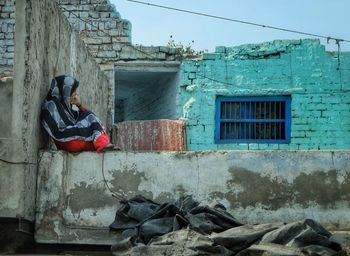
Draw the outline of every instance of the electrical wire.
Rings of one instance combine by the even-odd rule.
[[[290,32],[297,33],[305,35],[311,35],[313,36],[327,39],[327,42],[334,39],[338,47],[338,54],[340,49],[340,42],[350,42],[349,40],[314,34],[303,32],[270,26],[254,23],[243,21],[231,19],[213,15],[183,10],[165,6],[156,5],[139,1],[133,0],[125,0],[128,1],[148,5],[154,6],[162,8],[167,8],[172,10],[181,11],[214,18],[218,18],[251,25],[256,25],[262,27],[270,28]],[[94,25],[93,23],[81,18],[75,13],[71,10],[66,9],[65,7],[60,4],[58,4],[63,10],[71,14],[81,21],[85,23],[90,25],[98,30],[103,34],[111,38],[115,38],[107,32],[103,30],[99,30],[98,26]],[[234,84],[219,80],[197,73],[197,76],[202,77],[200,78],[206,79],[219,84],[227,85],[242,89],[248,89],[248,88]],[[127,42],[120,42],[120,38],[116,38],[119,42],[117,43],[128,46],[150,58],[156,59],[157,57],[138,48],[138,47]],[[184,72],[189,72],[181,67],[178,69]],[[339,61],[339,53],[338,55],[338,63]]]
[[[222,81],[202,75],[197,73],[197,77],[198,76],[204,79],[207,79],[216,83],[222,84],[225,85],[234,86],[238,88],[244,89],[248,89],[246,87],[240,86],[230,83]],[[136,46],[126,42],[118,42],[119,44],[123,44],[127,46],[132,48],[137,51],[152,59],[156,59],[157,57],[140,49]],[[71,10],[66,9],[66,8],[59,4],[60,8],[61,8],[65,11],[71,14],[81,21],[92,26],[97,29],[99,29],[98,26],[94,25],[93,23],[81,18],[75,13]],[[107,32],[102,30],[98,30],[101,32],[105,35],[110,37],[111,38],[115,38]],[[184,72],[189,72],[181,67],[178,69]],[[118,37],[117,40],[120,40]]]
[[[337,42],[346,42],[350,43],[350,40],[321,35],[312,33],[294,30],[285,28],[267,25],[252,22],[235,19],[204,13],[187,10],[183,9],[175,8],[167,6],[159,5],[151,3],[134,0],[125,0],[127,1],[139,4],[156,7],[175,11],[187,13],[195,15],[201,16],[218,19],[233,22],[238,23],[255,26],[271,29],[298,34],[311,36],[325,39],[330,40],[334,40]]]
[[[36,163],[21,161],[15,162],[17,161],[11,161],[4,159],[0,158],[0,161],[8,164],[24,165],[37,165],[37,163]]]
[[[103,180],[106,187],[110,192],[112,196],[116,198],[120,201],[124,201],[125,199],[121,194],[112,190],[109,185],[105,177],[104,168],[104,155],[106,154],[102,154],[102,168],[101,168]]]

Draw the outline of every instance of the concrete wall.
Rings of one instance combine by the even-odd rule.
[[[0,77],[6,77],[12,75],[12,70],[14,62],[14,44],[15,22],[15,0],[0,0]]]
[[[12,107],[11,140],[6,151],[2,151],[1,159],[6,161],[1,161],[0,212],[0,217],[14,217],[18,214],[30,220],[34,220],[34,211],[36,179],[38,157],[38,149],[47,147],[47,139],[40,125],[40,105],[49,88],[51,80],[55,75],[69,74],[80,80],[79,94],[83,101],[105,122],[107,121],[107,108],[110,88],[110,83],[107,78],[93,58],[88,53],[83,42],[70,26],[66,18],[61,12],[54,1],[48,0],[39,1],[17,0],[16,6],[15,57],[14,66],[13,97]],[[2,106],[1,112],[11,112],[10,101],[8,105]]]
[[[216,47],[216,53],[205,54],[201,60],[187,60],[182,63],[181,85],[181,94],[178,111],[178,117],[187,120],[187,142],[188,150],[209,150],[236,149],[240,150],[271,149],[303,150],[350,149],[350,99],[349,95],[350,85],[350,53],[340,53],[340,59],[337,58],[337,53],[326,52],[323,46],[316,40],[298,40],[296,41],[277,41],[253,45],[245,45],[237,47]],[[215,100],[218,95],[229,96],[258,96],[291,95],[292,101],[291,105],[292,111],[291,144],[215,144],[214,140],[215,126]]]
[[[11,114],[12,108],[12,96],[13,78],[11,77],[3,77],[5,78],[0,78],[0,107],[1,111],[6,109],[8,111],[3,111],[0,116],[0,144],[2,138],[7,138],[11,137],[11,122],[12,118]]]
[[[140,194],[158,202],[165,202],[176,199],[183,195],[192,195],[203,204],[222,203],[239,220],[245,223],[259,223],[279,221],[289,222],[306,218],[313,218],[332,230],[350,230],[350,164],[350,151],[219,151],[155,153],[117,152],[109,152],[104,154],[86,153],[75,155],[65,153],[61,151],[48,151],[43,153],[39,168],[36,225],[36,241],[46,243],[91,243],[104,244],[113,243],[115,238],[108,231],[108,226],[114,219],[115,213],[119,205],[117,199],[111,196],[104,183],[103,175],[112,190],[127,198]]]

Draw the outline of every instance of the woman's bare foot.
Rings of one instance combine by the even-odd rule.
[[[103,152],[108,151],[112,151],[114,150],[119,151],[121,150],[120,147],[117,146],[111,143],[110,143],[101,151]]]

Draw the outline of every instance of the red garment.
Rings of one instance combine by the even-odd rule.
[[[78,152],[87,151],[92,151],[96,150],[100,154],[104,148],[110,143],[110,141],[106,133],[107,132],[103,132],[95,141],[95,142],[90,141],[74,140],[66,142],[61,142],[54,140],[55,143],[58,149],[63,150],[74,153]]]

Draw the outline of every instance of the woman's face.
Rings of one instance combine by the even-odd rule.
[[[75,102],[77,98],[77,94],[78,96],[77,91],[76,89],[71,95],[70,99],[71,103]]]

